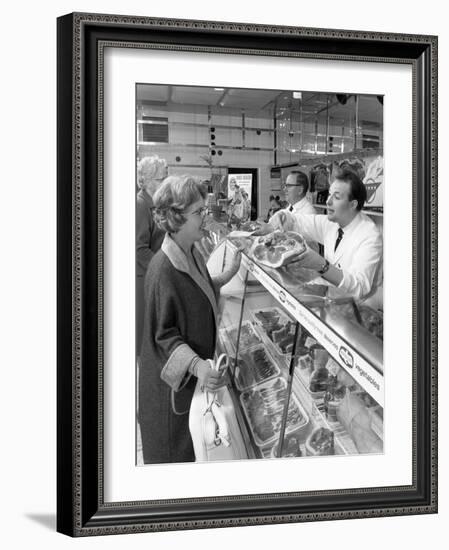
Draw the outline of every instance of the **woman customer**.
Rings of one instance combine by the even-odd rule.
[[[197,379],[206,390],[214,391],[226,384],[226,379],[211,368],[208,360],[214,356],[217,328],[217,297],[221,286],[229,281],[238,270],[240,263],[240,253],[235,254],[230,268],[215,279],[211,278],[201,255],[193,244],[204,237],[207,189],[191,176],[172,176],[167,178],[154,196],[155,218],[158,224],[166,233],[161,248],[151,261],[145,279],[145,313],[139,384],[139,417],[142,439],[144,463],[186,462],[195,460],[188,424],[188,414]]]
[[[145,157],[140,160],[137,167],[137,181],[139,189],[136,199],[136,349],[138,355],[140,351],[143,326],[144,304],[144,277],[150,261],[161,245],[165,233],[156,225],[152,215],[153,205],[152,197],[167,175],[167,165],[165,160],[155,155]]]

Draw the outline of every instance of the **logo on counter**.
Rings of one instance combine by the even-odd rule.
[[[284,292],[282,291],[280,291],[278,295],[279,300],[281,303],[285,303],[286,299],[286,296]]]
[[[354,366],[354,360],[352,355],[350,351],[346,348],[342,346],[340,346],[339,353],[340,358],[347,367],[352,369]]]
[[[254,270],[254,263],[250,261],[248,264],[248,270],[251,272],[255,271]]]

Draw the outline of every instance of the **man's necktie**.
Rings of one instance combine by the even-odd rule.
[[[334,250],[335,252],[337,248],[341,241],[343,237],[344,232],[343,231],[340,227],[338,230],[338,235],[335,244]]]
[[[290,205],[289,210],[291,213],[293,210],[293,205]]]

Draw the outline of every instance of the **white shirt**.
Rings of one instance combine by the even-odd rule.
[[[285,210],[290,211],[290,207],[293,206],[293,210],[290,212],[294,214],[309,215],[317,214],[316,210],[305,195],[301,200],[297,202],[293,205],[288,205]]]
[[[343,279],[337,287],[357,299],[364,299],[372,295],[382,283],[383,269],[383,248],[382,235],[373,221],[366,215],[359,212],[352,221],[344,229],[343,237],[335,252],[334,249],[339,227],[337,223],[328,220],[327,215],[304,215],[287,212],[287,220],[283,225],[286,230],[290,229],[298,232],[308,239],[315,240],[323,244],[325,258],[333,265],[343,271]]]

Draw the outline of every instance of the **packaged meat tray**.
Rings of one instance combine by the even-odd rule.
[[[321,399],[327,390],[331,379],[330,373],[327,366],[330,359],[328,353],[324,349],[317,345],[310,348],[303,347],[296,350],[296,367],[295,372],[312,397],[316,399]]]
[[[243,321],[241,325],[240,335],[239,350],[244,350],[254,346],[259,345],[263,342],[257,333],[251,321]],[[235,352],[236,349],[239,325],[235,324],[220,330],[221,335],[225,337],[232,347]]]
[[[292,231],[275,231],[267,235],[256,237],[250,251],[251,256],[255,261],[273,268],[278,268],[284,265],[295,256],[298,256],[305,251],[307,247],[305,239],[299,234]]]
[[[307,456],[322,456],[331,455],[335,454],[334,443],[334,432],[327,428],[323,427],[319,427],[312,432],[306,441],[305,446]]]
[[[264,382],[280,375],[280,369],[274,362],[263,346],[259,346],[239,352],[235,372],[235,381],[238,388],[241,391],[248,389],[256,384]]]
[[[291,320],[277,308],[267,308],[254,310],[250,313],[256,323],[258,328],[262,331],[273,344],[277,352],[283,355],[287,355],[292,352],[295,332],[295,322]]]
[[[284,439],[283,448],[281,457],[284,458],[301,457],[303,454],[301,442],[300,438],[295,433]],[[278,448],[279,443],[276,443],[271,450],[270,456],[273,458],[277,458]]]
[[[253,387],[253,388],[242,393],[240,396],[241,403],[255,442],[257,446],[262,447],[272,444],[276,441],[279,435],[286,396],[286,389],[287,385],[284,379],[279,377],[275,379]],[[309,421],[307,414],[301,406],[295,396],[291,394],[289,404],[287,421],[285,433],[287,434],[305,427]]]

